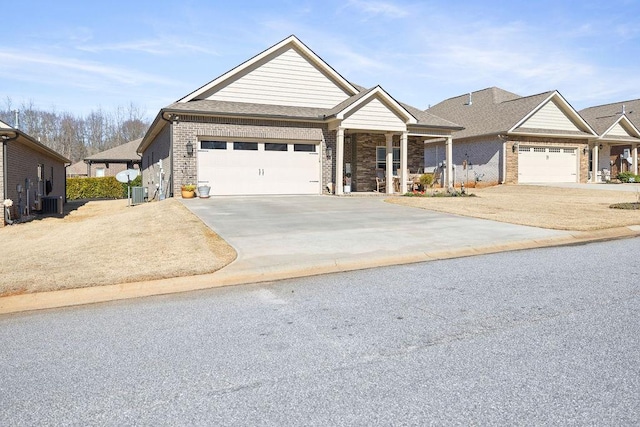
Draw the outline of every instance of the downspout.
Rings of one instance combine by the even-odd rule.
[[[170,114],[170,119],[166,119],[164,116],[164,112],[159,116],[170,125],[169,132],[170,130],[170,149],[169,153],[170,161],[170,169],[169,174],[168,187],[170,190],[169,197],[174,197],[173,182],[174,176],[173,174],[174,170],[173,147],[174,143],[173,138],[173,128],[174,120],[177,116],[174,114]],[[162,185],[162,182],[159,184]]]
[[[502,152],[503,150],[502,157],[503,161],[502,162],[502,179],[500,180],[500,184],[505,184],[506,180],[507,170],[507,148],[508,136],[499,133],[498,138],[503,141],[502,146]]]

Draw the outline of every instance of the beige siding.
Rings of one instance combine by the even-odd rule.
[[[519,128],[542,129],[572,131],[580,131],[581,129],[577,127],[575,123],[569,118],[561,110],[552,100],[547,103],[531,117],[524,122]]]
[[[229,84],[207,98],[212,100],[230,101],[276,105],[327,108],[331,108],[349,97],[338,86],[296,50],[290,48]]]
[[[347,117],[343,121],[342,126],[349,129],[377,130],[388,131],[406,131],[406,123],[402,120],[384,104],[379,99],[375,98],[366,104]]]
[[[612,136],[621,136],[628,137],[631,135],[619,124],[621,123],[616,123],[616,125],[605,135]]]

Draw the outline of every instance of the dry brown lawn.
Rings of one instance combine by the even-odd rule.
[[[555,229],[584,231],[640,224],[640,210],[624,210],[608,208],[611,204],[625,202],[636,202],[640,196],[633,192],[557,188],[538,186],[512,185],[502,185],[481,189],[471,189],[470,192],[478,197],[400,197],[389,199],[388,202],[436,211],[523,225]]]
[[[129,207],[126,200],[92,201],[78,207],[62,218],[47,218],[0,228],[0,296],[15,294],[113,284],[209,273],[218,270],[235,259],[236,253],[231,247],[205,225],[175,198],[162,201]]]

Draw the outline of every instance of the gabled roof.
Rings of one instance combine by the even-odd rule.
[[[338,73],[293,34],[285,39],[215,79],[186,96],[178,100],[178,102],[187,102],[192,101],[225,82],[238,76],[255,66],[268,57],[284,49],[293,48],[299,52],[318,67],[349,95],[353,95],[358,93],[358,89]]]
[[[585,108],[579,112],[601,137],[606,136],[609,131],[618,123],[629,130],[632,136],[640,137],[639,131],[640,127],[640,99],[636,99]]]
[[[416,124],[418,121],[404,106],[399,103],[378,85],[368,90],[361,92],[342,102],[328,112],[327,117],[334,117],[338,119],[344,119],[345,115],[367,102],[374,97],[381,99],[388,107],[405,118],[406,123]]]
[[[574,132],[563,130],[551,131],[547,129],[526,129],[527,134],[554,134],[572,136],[593,136],[594,132],[580,116],[557,91],[551,91],[524,97],[496,87],[486,89],[448,99],[427,109],[426,112],[431,113],[448,120],[461,124],[465,129],[453,135],[456,139],[504,133],[526,133],[524,128],[517,129],[549,102],[554,102],[576,125],[581,130]]]
[[[142,140],[142,138],[140,138],[129,142],[95,154],[84,158],[85,162],[95,163],[98,162],[119,162],[140,161],[141,157],[136,151]]]
[[[10,142],[15,142],[20,143],[34,150],[56,159],[62,163],[71,163],[70,160],[38,141],[34,138],[23,132],[18,129],[15,129],[5,123],[0,121],[0,136],[4,140]]]
[[[188,116],[209,116],[283,120],[328,122],[334,119],[341,120],[361,106],[365,107],[374,99],[380,102],[406,124],[421,131],[425,128],[437,128],[448,131],[463,129],[451,120],[444,119],[397,101],[380,86],[367,89],[346,80],[298,39],[291,36],[165,108],[161,109],[137,148],[137,153],[142,153],[165,127],[173,117]],[[324,77],[321,80],[337,91],[330,98],[324,98],[322,103],[310,102],[302,102],[294,96],[285,100],[260,96],[223,96],[219,94],[251,73],[285,55],[283,54],[295,48],[293,55],[315,72],[319,70]],[[255,88],[261,89],[261,78],[241,80],[253,89],[252,95],[256,95]],[[269,94],[280,93],[281,88],[269,80],[270,84],[264,86],[270,90]],[[277,69],[269,71],[271,76],[281,77],[282,63]],[[301,91],[305,93],[307,81],[298,79],[295,84],[303,85]],[[306,91],[307,99],[318,100]],[[244,95],[249,92],[238,91]]]
[[[86,176],[87,174],[87,164],[83,161],[79,161],[67,167],[66,172],[67,176]]]

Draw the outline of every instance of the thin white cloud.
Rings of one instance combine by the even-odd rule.
[[[59,57],[41,53],[17,52],[6,50],[0,50],[0,61],[7,71],[11,69],[18,70],[22,73],[36,75],[40,74],[45,75],[59,74],[59,78],[66,84],[81,83],[69,79],[68,73],[72,73],[76,76],[83,76],[85,81],[94,79],[96,84],[105,84],[104,80],[115,83],[129,85],[138,85],[143,83],[172,84],[171,80],[146,73],[118,67],[104,65],[96,62],[84,61],[72,58]]]
[[[409,15],[409,11],[406,9],[388,1],[377,1],[355,0],[348,0],[347,6],[354,8],[367,15],[382,15],[386,17],[396,19],[405,17]]]
[[[125,51],[141,52],[153,55],[178,55],[182,53],[201,53],[209,55],[217,55],[217,52],[202,46],[185,42],[179,40],[167,39],[147,39],[145,40],[138,40],[115,43],[93,44],[83,44],[76,47],[79,50],[93,53],[97,53],[107,51],[116,51],[120,52]]]

